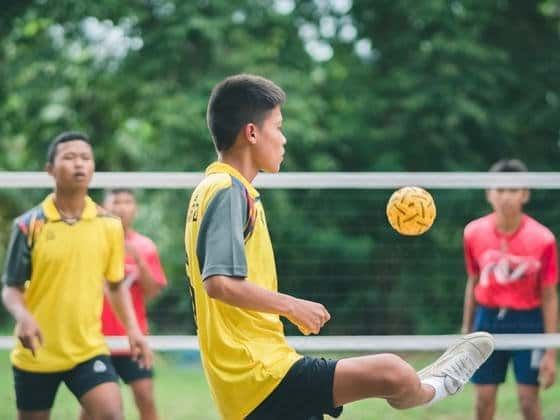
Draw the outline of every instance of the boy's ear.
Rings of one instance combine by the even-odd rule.
[[[528,203],[530,201],[531,195],[529,188],[524,190],[523,203],[524,205]]]
[[[490,189],[486,189],[485,191],[485,195],[486,201],[490,204],[491,204],[490,201],[490,191],[491,191]]]
[[[244,136],[247,141],[251,144],[256,144],[256,125],[253,123],[249,123],[244,126]]]
[[[45,170],[48,174],[52,176],[53,174],[53,165],[49,162],[45,164]]]

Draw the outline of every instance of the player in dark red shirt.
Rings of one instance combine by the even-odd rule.
[[[530,194],[527,189],[500,188],[487,190],[487,199],[494,211],[490,214],[470,222],[464,230],[464,249],[468,280],[466,288],[462,332],[483,331],[497,334],[504,333],[555,333],[557,329],[557,312],[558,308],[556,287],[558,270],[556,240],[550,230],[523,212],[523,206],[528,202]],[[476,387],[476,411],[478,420],[492,419],[494,415],[498,385],[504,382],[509,361],[512,360],[517,383],[521,410],[525,419],[542,419],[538,387],[549,388],[555,382],[556,360],[555,349],[535,349],[533,350],[495,351],[474,375],[472,381]],[[492,166],[490,172],[527,172],[525,164],[518,160],[501,160]]]
[[[148,334],[148,324],[146,312],[145,301],[156,296],[167,283],[156,246],[149,238],[135,231],[132,227],[137,211],[137,205],[133,191],[126,189],[113,189],[106,194],[104,205],[107,210],[121,219],[125,232],[125,277],[124,284],[129,287],[133,305],[140,328],[144,334]],[[158,418],[154,400],[153,383],[153,369],[144,369],[132,359],[130,353],[126,351],[112,351],[111,358],[117,373],[124,382],[131,386],[141,420],[154,420]],[[125,330],[113,311],[107,296],[105,296],[102,317],[102,328],[104,336],[120,336],[125,335]]]

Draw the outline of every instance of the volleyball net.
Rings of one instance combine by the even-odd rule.
[[[431,351],[444,349],[456,338],[461,324],[463,299],[466,276],[463,263],[462,232],[466,223],[491,211],[483,191],[488,188],[531,188],[531,200],[526,208],[527,212],[556,233],[560,231],[560,208],[554,204],[560,199],[560,173],[401,173],[397,172],[353,173],[301,173],[259,174],[254,183],[261,193],[276,254],[280,291],[323,303],[333,316],[319,336],[301,337],[296,328],[285,322],[289,341],[300,351],[321,352]],[[92,196],[100,199],[101,189],[126,188],[135,189],[140,208],[137,229],[153,238],[160,250],[170,285],[149,307],[153,348],[159,351],[198,349],[192,317],[192,309],[185,282],[183,237],[184,213],[192,189],[204,177],[201,173],[138,172],[97,172],[92,183]],[[428,189],[434,197],[438,212],[435,224],[425,235],[412,238],[400,236],[390,228],[385,215],[386,203],[393,190],[406,185],[417,185]],[[8,220],[35,204],[53,184],[48,174],[36,172],[0,172],[0,194],[12,203],[13,212],[4,212],[0,248],[5,249],[9,232]],[[497,348],[506,349],[560,347],[560,334],[509,334],[497,336]],[[13,346],[13,337],[0,337],[0,349]],[[112,347],[127,346],[123,338],[109,341]],[[12,322],[6,315],[4,325]]]

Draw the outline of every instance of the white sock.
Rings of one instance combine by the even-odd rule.
[[[428,402],[424,405],[429,406],[435,403],[448,396],[448,392],[445,388],[444,381],[444,377],[439,377],[431,376],[422,380],[421,383],[431,386],[435,389],[435,393],[433,398]]]

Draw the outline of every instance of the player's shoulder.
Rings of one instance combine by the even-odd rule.
[[[97,210],[96,218],[105,226],[110,229],[122,230],[122,225],[121,221],[119,217],[113,214],[101,206],[96,203],[96,212]]]
[[[32,231],[35,225],[44,223],[46,219],[45,213],[41,205],[38,205],[28,210],[19,216],[14,219],[14,224],[23,234],[27,235],[31,231]]]
[[[464,229],[464,237],[470,237],[475,236],[478,234],[493,230],[492,219],[492,214],[488,214],[473,220],[466,225]]]
[[[206,176],[198,185],[195,190],[194,194],[201,196],[212,197],[221,191],[228,190],[232,192],[240,193],[245,191],[243,184],[233,176],[227,173],[213,173]]]
[[[137,231],[133,231],[133,235],[130,239],[137,245],[144,249],[156,249],[156,247],[155,243],[152,239],[145,235]]]
[[[555,236],[551,230],[546,226],[540,222],[530,216],[524,215],[526,229],[530,234],[536,236],[534,237],[539,238],[544,242],[552,242],[556,241]]]

